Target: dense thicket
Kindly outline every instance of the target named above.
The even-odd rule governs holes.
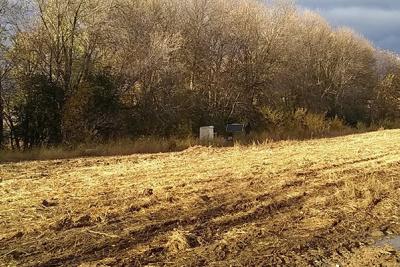
[[[175,135],[190,135],[196,133],[199,126],[214,125],[220,130],[229,122],[250,122],[253,128],[261,131],[271,127],[277,115],[285,119],[303,112],[323,114],[327,117],[340,119],[351,125],[381,121],[394,121],[400,118],[400,60],[396,55],[375,49],[369,42],[349,29],[335,29],[315,13],[297,10],[294,6],[281,2],[263,3],[253,0],[113,0],[36,0],[28,6],[18,6],[6,0],[0,0],[1,23],[0,30],[0,127],[0,144],[8,143],[16,148],[29,148],[35,146],[82,142],[148,135],[166,136]],[[17,20],[16,13],[24,14],[31,19]]]

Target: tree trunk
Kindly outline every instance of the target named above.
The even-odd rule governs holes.
[[[3,99],[2,92],[3,90],[1,80],[0,83],[0,149],[2,149],[4,145],[4,111]]]

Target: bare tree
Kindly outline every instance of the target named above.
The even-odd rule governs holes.
[[[7,18],[10,6],[7,0],[0,0],[0,150],[4,144],[4,87],[4,83],[11,69],[9,62],[6,57],[7,57],[8,43],[7,45],[8,39],[8,29],[7,31],[8,23]]]
[[[219,0],[69,0],[34,0],[30,19],[16,33],[11,49],[7,52],[13,64],[12,78],[17,88],[25,86],[25,93],[35,84],[28,79],[39,76],[43,77],[55,89],[62,88],[64,99],[57,110],[62,113],[64,129],[74,130],[79,117],[89,112],[84,106],[103,91],[97,89],[102,86],[92,80],[101,72],[111,97],[116,98],[109,103],[123,103],[123,125],[134,135],[152,134],[167,135],[175,133],[175,129],[185,129],[187,134],[202,124],[214,124],[222,127],[228,121],[247,120],[263,126],[263,109],[282,110],[288,114],[298,109],[340,117],[352,123],[369,120],[372,100],[387,103],[377,96],[377,92],[395,95],[397,65],[392,63],[391,57],[377,53],[375,48],[366,40],[348,29],[333,29],[321,16],[309,11],[297,10],[291,1]],[[84,120],[78,128],[89,129],[81,135],[91,135],[102,121],[110,121],[101,111],[99,118],[93,119],[95,126]],[[37,83],[47,89],[46,84]]]

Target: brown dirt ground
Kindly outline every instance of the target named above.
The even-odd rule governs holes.
[[[201,147],[195,147],[183,152],[176,153],[5,164],[0,166],[0,266],[245,266],[400,266],[400,252],[394,248],[374,246],[374,242],[382,237],[400,234],[400,130],[393,130],[344,137],[298,142],[282,142],[254,146],[217,149]]]

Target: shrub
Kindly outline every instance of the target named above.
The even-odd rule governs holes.
[[[23,92],[18,99],[17,99],[13,116],[15,120],[14,125],[16,134],[19,139],[23,141],[23,145],[25,149],[31,148],[37,146],[41,146],[54,145],[60,143],[62,139],[61,132],[61,120],[64,95],[62,89],[55,83],[47,79],[45,76],[38,75],[28,78],[23,85]]]
[[[311,137],[318,136],[319,136],[325,133],[329,130],[330,126],[330,122],[325,119],[325,115],[320,114],[308,113],[307,113],[304,119],[304,125],[306,129],[306,130]]]
[[[122,106],[120,101],[116,84],[111,76],[105,73],[98,73],[88,78],[76,91],[68,100],[64,109],[63,126],[64,142],[73,143],[83,143],[92,142],[97,140],[107,142],[113,138],[120,137],[116,134],[122,132],[123,125],[121,116]]]
[[[332,134],[336,135],[336,134],[349,131],[349,129],[341,119],[337,116],[332,119],[327,118],[325,114],[311,113],[306,109],[300,108],[293,112],[286,111],[277,111],[270,108],[263,108],[262,113],[269,127],[265,130],[268,132],[268,138],[273,140],[292,139],[301,139],[326,136]]]
[[[275,127],[281,127],[284,125],[285,121],[285,116],[284,112],[278,111],[279,110],[274,110],[268,107],[264,107],[261,109],[261,113],[267,125]]]
[[[396,129],[400,128],[400,119],[384,119],[386,120],[382,120],[376,123],[375,122],[374,128],[380,129],[378,128],[389,129]]]
[[[362,122],[357,122],[356,127],[359,131],[365,131],[367,128],[366,124]]]
[[[346,129],[347,128],[344,122],[339,117],[335,116],[330,122],[330,130],[333,131],[342,131]]]

